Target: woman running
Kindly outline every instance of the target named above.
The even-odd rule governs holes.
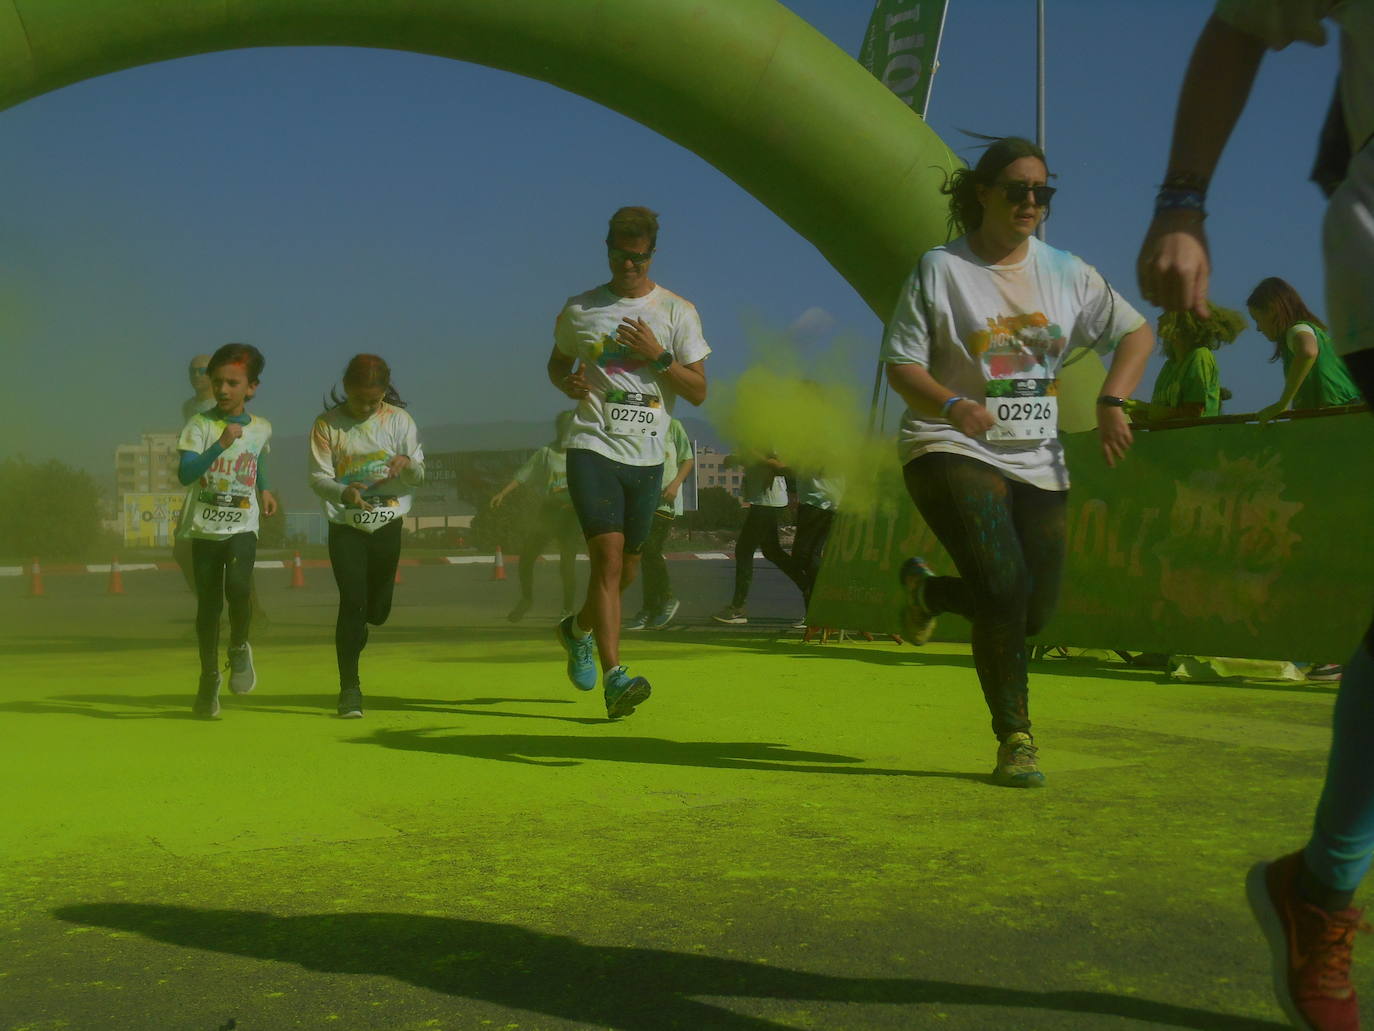
[[[208,361],[207,369],[215,405],[190,417],[179,437],[179,482],[189,487],[182,533],[190,542],[197,607],[196,625],[201,672],[193,713],[200,718],[217,719],[220,713],[218,655],[219,621],[227,599],[231,637],[228,650],[229,686],[236,694],[247,694],[257,683],[249,636],[252,615],[251,592],[260,514],[271,517],[277,510],[276,498],[267,487],[264,460],[272,430],[267,419],[247,414],[245,404],[255,395],[265,362],[257,348],[240,342],[221,346]]]
[[[392,384],[388,363],[376,355],[358,354],[348,363],[342,381],[344,397],[331,393],[331,407],[316,419],[311,434],[311,486],[322,499],[329,525],[328,549],[339,597],[335,639],[340,688],[336,715],[347,719],[363,716],[358,660],[368,640],[368,624],[382,626],[390,612],[399,557],[403,519],[410,509],[413,489],[424,481],[424,461],[416,426]]]
[[[1258,413],[1260,424],[1266,424],[1288,409],[1314,409],[1359,403],[1362,399],[1344,364],[1334,352],[1325,324],[1310,311],[1297,291],[1280,277],[1270,277],[1259,282],[1246,301],[1258,330],[1275,345],[1270,361],[1281,361],[1284,372],[1284,390],[1279,400]]]
[[[1065,549],[1065,507],[1069,478],[1057,432],[1057,370],[1075,345],[1116,352],[1097,407],[1102,452],[1110,466],[1121,460],[1133,441],[1124,407],[1142,372],[1154,340],[1149,325],[1094,269],[1072,254],[1049,247],[1034,237],[1054,194],[1043,152],[1028,140],[1012,137],[992,141],[974,168],[956,171],[946,185],[952,227],[963,235],[926,253],[906,280],[885,335],[882,356],[891,386],[908,405],[898,436],[906,485],[921,515],[953,559],[959,575],[935,577],[922,558],[911,558],[902,567],[905,636],[915,644],[928,642],[936,614],[951,611],[971,620],[973,658],[999,743],[994,781],[1005,786],[1030,787],[1043,785],[1028,714],[1027,639],[1040,631],[1056,603]]]

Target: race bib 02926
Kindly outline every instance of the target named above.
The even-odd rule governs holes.
[[[1048,439],[1058,435],[1058,410],[1057,381],[1053,379],[1002,379],[989,381],[986,386],[986,407],[994,420],[994,425],[985,434],[988,441],[1031,441]]]

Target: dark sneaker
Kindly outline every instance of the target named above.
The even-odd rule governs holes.
[[[521,621],[532,606],[532,599],[525,598],[521,598],[510,611],[507,616],[508,621],[513,623]]]
[[[731,605],[727,605],[711,616],[716,621],[724,624],[737,625],[748,624],[748,619],[744,609],[735,607]]]
[[[906,599],[900,614],[903,638],[913,645],[919,646],[928,643],[933,633],[936,614],[928,610],[920,603],[921,589],[933,572],[922,557],[907,558],[901,567],[899,577]]]
[[[643,630],[648,628],[651,612],[646,608],[641,610],[628,621],[624,624],[623,629],[628,631]]]
[[[218,719],[220,712],[219,693],[221,678],[218,672],[207,674],[201,674],[197,694],[192,710],[194,716],[205,719]]]
[[[359,687],[342,688],[339,693],[337,708],[337,715],[341,718],[362,718],[363,714],[362,701],[362,693]]]
[[[671,598],[649,618],[648,629],[653,630],[661,630],[667,628],[675,618],[680,608],[680,601],[675,598]]]
[[[1269,863],[1259,862],[1250,869],[1246,883],[1248,903],[1271,949],[1273,985],[1277,1001],[1295,1026],[1320,1031],[1359,1031],[1358,998],[1349,978],[1355,933],[1371,929],[1362,921],[1363,909],[1349,909],[1331,912],[1306,902],[1299,894],[1298,882],[1303,863],[1300,851]]]
[[[1310,681],[1325,682],[1339,682],[1343,675],[1343,666],[1339,664],[1320,664],[1309,667],[1305,678]]]
[[[1045,778],[1037,764],[1037,749],[1030,734],[1023,732],[1013,732],[999,746],[996,766],[993,772],[993,781],[1002,786],[1027,788],[1044,786]]]
[[[604,695],[608,718],[615,719],[627,716],[633,713],[636,707],[647,699],[651,693],[651,686],[644,677],[630,677],[625,666],[618,666],[607,672],[605,679]]]
[[[597,672],[594,636],[590,633],[580,638],[574,635],[573,629],[574,615],[570,615],[556,625],[556,637],[567,653],[567,675],[573,686],[582,691],[590,691],[595,688],[597,681]]]
[[[232,692],[239,695],[250,693],[256,685],[256,674],[252,656],[251,644],[246,642],[238,646],[229,646],[228,651],[229,687]]]

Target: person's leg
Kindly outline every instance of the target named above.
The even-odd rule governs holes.
[[[527,610],[533,599],[535,568],[544,546],[556,530],[549,522],[549,511],[541,506],[521,540],[518,567],[518,578],[522,607]]]
[[[367,536],[367,568],[366,623],[375,626],[381,626],[387,621],[391,610],[402,539],[402,523],[398,520]]]
[[[760,520],[761,533],[759,546],[765,558],[778,568],[804,593],[803,579],[790,555],[782,548],[779,537],[779,524],[785,508],[769,508],[764,510],[768,515]]]
[[[187,586],[193,593],[197,591],[192,555],[193,545],[190,539],[178,536],[174,539],[172,552],[173,558],[182,574]]]
[[[594,631],[603,675],[620,666],[619,647],[622,613],[621,596],[638,575],[643,549],[649,534],[661,482],[661,466],[632,466],[610,462],[616,489],[620,492],[623,530],[588,539],[589,554],[592,558],[592,585],[589,589],[588,604],[595,603],[590,612],[585,608],[578,622]]]
[[[1007,481],[1012,493],[1012,511],[1014,523],[1029,577],[1025,637],[1037,636],[1050,619],[1058,601],[1066,552],[1066,519],[1068,492],[1043,490],[1027,484]]]
[[[1030,577],[1013,516],[1009,483],[996,469],[977,460],[934,452],[914,459],[903,469],[907,488],[922,516],[954,561],[959,577],[929,577],[925,583],[923,604],[932,612],[955,612],[972,622],[972,651],[979,680],[992,717],[992,728],[1000,742],[1015,732],[1029,733],[1026,636]]]
[[[798,508],[798,519],[792,554],[793,565],[799,577],[805,603],[809,607],[811,595],[819,569],[823,547],[828,535],[833,516],[831,511],[807,504],[800,504]]]
[[[567,450],[567,478],[570,498],[586,541],[590,567],[586,597],[581,609],[558,624],[556,635],[568,654],[567,675],[577,689],[587,691],[594,689],[597,681],[597,653],[601,642],[593,640],[593,634],[612,606],[607,597],[614,595],[617,609],[623,560],[625,497],[615,470],[616,463],[596,452],[576,448]],[[614,628],[615,652],[618,648],[619,622]]]
[[[730,608],[737,610],[744,608],[752,583],[755,552],[764,533],[764,527],[772,511],[764,507],[751,505],[747,510],[735,546],[735,583]]]
[[[573,611],[575,607],[577,575],[577,557],[583,545],[583,540],[576,516],[570,506],[560,505],[557,511],[556,520],[560,551],[559,566],[562,594],[562,611],[566,613]]]
[[[668,572],[663,552],[664,544],[673,521],[673,515],[655,511],[642,555],[643,593],[643,610],[650,614],[657,612],[668,600],[670,592]]]
[[[218,676],[218,652],[219,624],[224,604],[224,585],[226,554],[225,541],[193,539],[191,543],[193,574],[197,597],[196,625],[201,673],[202,677]]]
[[[230,648],[236,648],[248,643],[253,613],[252,596],[257,540],[256,533],[240,533],[227,538],[226,546],[224,590],[228,607],[230,628]]]
[[[360,685],[358,668],[359,656],[366,640],[367,594],[367,536],[363,531],[330,522],[328,532],[328,550],[333,574],[339,593],[335,640],[340,690],[358,689]]]

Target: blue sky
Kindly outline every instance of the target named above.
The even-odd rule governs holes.
[[[751,326],[782,330],[804,315],[828,330],[798,336],[805,361],[840,350],[866,393],[881,332],[879,321],[808,243],[702,159],[622,116],[545,84],[473,65],[402,52],[317,48],[238,51],[166,62],[83,82],[0,113],[0,332],[21,366],[3,409],[5,451],[63,459],[104,474],[117,444],[148,430],[175,428],[187,357],[233,338],[257,343],[269,360],[257,406],[285,434],[303,433],[350,354],[372,350],[385,355],[422,426],[553,415],[561,399],[543,379],[553,317],[566,296],[605,280],[601,238],[608,213],[622,203],[646,203],[663,214],[655,278],[697,303],[714,350],[707,369],[716,380],[740,375],[750,360]],[[1050,242],[1083,255],[1139,306],[1132,266],[1163,166],[1178,83],[1207,6],[1186,0],[1130,4],[1049,0],[1048,153],[1061,190],[1048,226]],[[1335,74],[1336,48],[1272,54],[1212,189],[1215,300],[1238,307],[1260,277],[1281,274],[1322,311],[1319,233],[1322,200],[1305,176]],[[955,150],[971,154],[959,130],[1034,135],[1034,0],[953,0],[928,120]],[[1219,356],[1233,411],[1252,410],[1278,397],[1281,375],[1253,330]],[[794,0],[786,5],[855,55],[871,12],[870,0]]]

